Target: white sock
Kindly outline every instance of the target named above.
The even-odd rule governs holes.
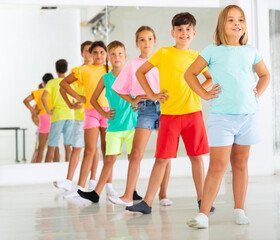
[[[85,191],[85,189],[80,186],[77,186],[76,188],[71,191],[67,192],[64,194],[63,193],[63,197],[67,199],[67,198],[80,197],[78,193],[78,190]]]
[[[106,183],[105,186],[105,190],[106,188],[107,195],[112,196],[117,196],[118,194],[118,192],[113,189],[113,187],[112,183]]]
[[[208,216],[203,213],[199,213],[196,217],[187,222],[187,224],[189,227],[198,228],[208,228]]]
[[[93,191],[95,189],[96,185],[96,180],[89,180],[89,184],[88,189],[89,191]]]
[[[249,224],[250,222],[249,218],[245,215],[245,213],[243,209],[234,209],[234,214],[235,222],[236,224],[241,225]]]
[[[55,187],[66,190],[67,191],[71,190],[72,186],[72,181],[71,181],[67,179],[65,180],[58,182],[60,181],[54,181],[53,183]]]

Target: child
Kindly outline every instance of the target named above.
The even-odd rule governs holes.
[[[97,185],[94,191],[90,192],[85,192],[78,190],[80,196],[95,203],[99,202],[99,197],[105,184],[108,180],[110,178],[113,167],[118,155],[120,155],[123,143],[126,141],[127,150],[128,156],[131,151],[137,115],[130,107],[129,103],[121,98],[113,91],[112,86],[123,67],[126,59],[125,47],[120,41],[113,41],[107,46],[108,52],[108,58],[112,66],[112,71],[104,75],[100,80],[91,98],[91,103],[93,106],[103,117],[108,119],[108,127],[106,131],[106,155],[103,168]],[[97,100],[105,87],[106,91],[106,95],[105,95],[109,102],[110,110],[105,112],[99,104]]]
[[[152,131],[158,129],[160,114],[160,105],[158,101],[154,101],[147,99],[146,93],[144,91],[137,80],[135,74],[136,70],[152,56],[156,41],[156,37],[153,29],[147,26],[141,26],[136,32],[136,46],[140,49],[141,53],[140,56],[133,59],[128,62],[117,78],[112,88],[118,95],[135,106],[138,106],[138,115],[132,150],[130,156],[128,169],[126,190],[123,196],[119,198],[117,197],[111,197],[109,198],[111,202],[125,206],[132,205],[132,200],[139,200],[143,199],[133,190],[135,189],[140,170],[140,163]],[[170,205],[173,203],[165,197],[170,173],[170,160],[166,167],[164,178],[161,184],[159,195],[160,205]],[[153,68],[146,76],[151,87],[155,93],[159,93],[159,74],[157,68]]]
[[[72,140],[73,124],[74,122],[73,117],[73,110],[69,109],[62,97],[59,90],[59,85],[62,80],[65,76],[67,69],[68,64],[65,59],[60,59],[55,63],[56,69],[57,75],[58,73],[58,78],[49,81],[46,86],[44,91],[41,97],[42,102],[46,111],[51,117],[51,124],[50,131],[48,139],[48,148],[45,160],[45,162],[51,162],[54,156],[55,147],[59,147],[59,141],[61,132],[63,132],[65,152],[65,161],[69,161],[70,157]],[[50,110],[47,101],[47,95],[49,94],[51,98],[52,110]]]
[[[215,44],[210,45],[200,53],[200,55],[187,71],[185,75],[185,79],[193,90],[202,98],[206,100],[211,100],[210,111],[207,122],[208,128],[208,134],[210,149],[210,164],[205,182],[200,213],[193,219],[188,222],[189,227],[202,228],[207,228],[209,210],[219,190],[222,179],[228,165],[230,159],[233,174],[234,214],[236,224],[248,224],[249,220],[244,213],[244,204],[248,181],[248,171],[247,164],[249,155],[250,145],[256,144],[259,140],[257,129],[257,119],[258,99],[266,88],[270,80],[270,75],[258,51],[252,46],[247,44],[247,30],[245,16],[241,8],[235,5],[229,5],[220,12],[215,33]],[[196,76],[207,65],[215,84],[211,91],[208,92],[201,87]],[[254,81],[253,68],[259,77],[259,81],[254,91]]]
[[[161,114],[157,141],[156,154],[155,153],[156,160],[151,175],[146,195],[143,201],[126,209],[130,211],[141,212],[145,214],[151,213],[151,206],[155,195],[163,179],[166,167],[171,158],[176,158],[180,134],[182,136],[188,156],[192,164],[193,177],[196,189],[198,204],[201,200],[204,180],[204,167],[201,155],[208,153],[208,145],[207,138],[202,116],[200,98],[189,88],[184,79],[184,73],[199,54],[188,48],[196,33],[195,29],[196,22],[195,18],[190,14],[186,12],[175,15],[171,22],[173,28],[171,33],[176,42],[175,46],[161,48],[146,62],[136,71],[136,76],[143,89],[147,94],[148,98],[152,100],[161,102]],[[159,71],[160,81],[160,93],[154,93],[149,84],[145,76],[153,67],[157,67]],[[203,85],[208,88],[212,83],[211,77],[207,70],[203,70],[206,80]]]
[[[83,128],[84,122],[84,108],[83,104],[70,102],[64,90],[60,88],[60,93],[70,109],[74,109],[74,118],[75,120],[73,130],[72,150],[69,164],[67,176],[66,180],[61,182],[57,181],[53,182],[55,187],[63,189],[67,191],[71,190],[72,186],[72,181],[79,159],[81,149],[84,147],[84,132]],[[92,65],[92,56],[89,50],[90,46],[91,48],[92,42],[90,41],[86,41],[81,44],[81,55],[84,60],[84,65]],[[95,180],[96,166],[93,165],[91,172],[91,177],[89,181],[89,189],[93,190],[95,188],[96,182]],[[77,81],[72,84],[73,89],[80,95],[84,95],[84,91],[82,86],[78,86]],[[98,162],[99,155],[96,149],[93,162]]]
[[[105,132],[108,125],[107,123],[107,119],[100,115],[93,107],[90,102],[91,97],[101,77],[110,70],[106,59],[106,65],[104,65],[107,50],[105,44],[101,41],[95,41],[91,46],[89,50],[93,58],[93,65],[85,65],[72,69],[72,73],[63,80],[60,85],[64,90],[78,101],[78,102],[85,103],[85,107],[84,132],[85,146],[84,155],[79,178],[78,185],[75,189],[69,192],[64,195],[65,198],[75,197],[79,196],[77,192],[79,189],[84,191],[85,184],[90,170],[93,164],[97,169],[97,162],[93,162],[93,157],[96,151],[96,147],[98,139],[99,132],[101,132],[101,146],[103,155],[105,155]],[[98,100],[104,111],[108,111],[109,109],[107,100],[105,97],[105,92],[104,90]],[[70,84],[77,81],[79,86],[83,86],[84,90],[85,96],[79,94],[71,88]],[[112,176],[106,185],[106,190],[108,195],[117,195],[116,191],[112,188]]]
[[[32,91],[30,95],[26,98],[25,97],[24,103],[31,112],[33,119],[37,112],[39,112],[39,121],[38,132],[39,136],[38,137],[39,143],[37,156],[35,162],[38,163],[42,162],[44,152],[45,148],[48,138],[49,130],[50,130],[51,122],[50,116],[46,111],[41,100],[41,97],[44,91],[44,87],[45,87],[49,80],[53,79],[53,75],[49,73],[46,73],[42,78],[42,87],[35,91]],[[46,99],[47,101],[48,108],[51,108],[51,100],[49,94]],[[35,100],[37,106],[36,109],[31,106],[30,103],[33,100]]]

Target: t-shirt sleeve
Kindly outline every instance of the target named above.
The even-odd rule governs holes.
[[[158,67],[161,59],[162,53],[162,48],[160,48],[157,52],[156,51],[148,61],[149,62],[153,65],[153,66]]]
[[[70,71],[75,74],[74,75],[74,76],[77,80],[77,81],[79,87],[83,86],[83,81],[82,76],[83,66],[79,66],[74,68]]]
[[[131,93],[132,87],[133,73],[135,76],[135,72],[133,72],[133,70],[131,62],[128,62],[116,79],[113,85],[112,84],[112,88],[116,93],[127,95]]]
[[[38,103],[38,99],[39,101],[38,96],[38,92],[36,91],[32,91],[31,93],[33,96],[35,102]]]
[[[195,52],[194,59],[195,61],[196,59],[199,55],[199,52]],[[203,73],[208,70],[208,67],[206,67],[200,72]]]
[[[254,47],[255,57],[254,61],[253,65],[254,65],[261,61],[262,59],[262,57],[259,51],[255,48]]]
[[[207,47],[201,51],[199,55],[209,64],[207,65],[211,64],[211,57],[213,50],[213,45],[211,45]]]

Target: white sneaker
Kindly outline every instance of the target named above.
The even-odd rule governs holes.
[[[160,201],[160,205],[165,206],[169,206],[173,204],[173,202],[166,198],[165,199],[161,199]]]
[[[66,179],[66,180],[60,182],[58,181],[54,181],[53,183],[56,188],[62,189],[68,191],[70,191],[72,187],[72,181]]]
[[[93,191],[93,189],[94,191],[97,184],[95,180],[89,180],[88,189],[89,192]]]
[[[127,202],[122,201],[119,197],[109,196],[108,199],[113,203],[118,205],[127,206],[131,206],[133,205],[133,201],[127,203]]]

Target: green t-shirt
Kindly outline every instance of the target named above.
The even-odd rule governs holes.
[[[51,116],[51,122],[55,122],[60,120],[64,120],[73,119],[74,117],[74,113],[67,105],[61,95],[59,90],[60,88],[60,86],[59,85],[63,78],[56,78],[58,79],[53,79],[49,81],[48,82],[45,88],[45,89],[50,95],[51,99],[52,107],[55,108]],[[69,100],[72,101],[72,97],[68,95]]]
[[[112,73],[111,71],[103,76],[106,93],[105,95],[109,103],[110,110],[111,109],[115,109],[116,113],[114,119],[108,119],[108,125],[107,132],[111,132],[124,131],[133,129],[136,125],[137,119],[137,113],[132,110],[130,106],[131,106],[131,104],[120,97],[114,92],[112,88],[111,88],[116,79]]]

